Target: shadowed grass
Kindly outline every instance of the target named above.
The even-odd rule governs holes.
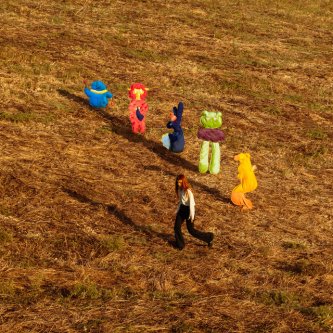
[[[24,332],[220,332],[326,333],[332,330],[332,225],[331,221],[332,137],[332,108],[333,102],[331,60],[333,2],[329,1],[220,1],[206,0],[126,3],[119,1],[61,1],[3,0],[0,5],[3,32],[0,51],[1,76],[0,135],[0,297],[0,333]],[[196,204],[196,227],[215,233],[214,247],[209,250],[190,236],[184,227],[185,248],[181,252],[172,247],[174,218],[177,202],[174,187],[177,174],[186,174],[193,188]],[[221,146],[221,174],[199,174],[198,163],[201,141],[196,139],[202,110],[222,112],[226,140]],[[237,184],[237,166],[232,157],[241,152],[249,152],[257,169],[258,189],[249,195],[255,207],[250,211],[241,211],[230,203],[230,193]],[[130,127],[128,89],[132,82],[141,82],[150,88],[147,99],[149,110],[146,118],[147,132],[143,135],[134,135]],[[165,149],[161,143],[171,109],[180,101],[184,102],[182,125],[185,137],[185,150],[179,155]],[[114,95],[114,104],[103,110],[90,108],[82,80],[103,80]]]

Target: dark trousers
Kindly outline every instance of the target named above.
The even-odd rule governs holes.
[[[194,224],[189,218],[190,208],[189,206],[181,205],[177,214],[176,217],[174,228],[175,234],[176,244],[179,249],[183,249],[185,246],[185,242],[182,234],[181,227],[185,219],[186,221],[186,225],[189,233],[194,237],[209,244],[213,240],[214,236],[214,234],[210,232],[206,232],[200,231],[194,228]]]

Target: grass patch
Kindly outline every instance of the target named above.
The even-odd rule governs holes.
[[[264,111],[265,112],[271,115],[276,116],[280,116],[284,113],[283,112],[279,107],[275,106],[268,106],[263,109]]]
[[[327,138],[327,134],[321,129],[317,128],[318,129],[313,129],[308,131],[307,134],[308,137],[312,139],[319,140],[323,140]]]
[[[289,240],[282,242],[282,247],[286,249],[305,249],[306,247],[307,246],[303,243]]]
[[[319,322],[320,326],[321,326],[326,329],[332,329],[333,327],[333,307],[330,305],[320,305],[322,306],[303,308],[299,309],[300,312],[305,315],[313,318],[317,321]]]
[[[169,56],[163,53],[159,53],[151,50],[143,49],[128,49],[130,50],[126,50],[126,55],[129,57],[131,57],[139,60],[157,62],[163,62],[167,60],[168,60]]]
[[[14,113],[4,112],[0,112],[0,120],[3,120],[12,122],[16,123],[27,122],[34,120],[35,118],[34,114],[27,112],[20,112]]]
[[[0,205],[0,215],[6,216],[7,217],[12,215],[12,212],[10,208]]]
[[[108,125],[104,125],[102,126],[96,130],[98,132],[103,134],[112,133],[112,127]]]
[[[227,93],[238,92],[242,90],[243,88],[243,86],[239,83],[237,81],[225,80],[224,79],[220,81],[219,84],[222,91],[222,92]]]
[[[1,228],[0,229],[0,244],[2,244],[12,241],[13,238],[12,234]]]
[[[157,259],[158,261],[166,264],[170,264],[174,260],[174,256],[173,253],[162,251],[157,251],[153,253],[153,257]]]
[[[75,111],[71,107],[67,105],[56,101],[53,101],[49,103],[50,105],[51,106],[60,111],[68,112],[72,112]]]
[[[118,294],[113,290],[112,290],[98,286],[97,284],[87,279],[87,280],[78,283],[74,285],[68,296],[67,295],[63,298],[77,299],[82,300],[95,300],[99,299],[103,301],[107,301],[107,300],[115,298]]]
[[[171,333],[181,333],[192,332],[194,331],[194,327],[190,324],[185,321],[181,321],[175,324],[171,327]]]
[[[282,263],[281,267],[280,268],[285,271],[291,274],[304,275],[314,276],[325,273],[326,270],[324,266],[318,263],[311,262],[310,260],[306,259],[301,259],[291,263]]]
[[[51,22],[56,25],[60,25],[64,23],[64,20],[62,16],[54,16],[51,18]]]
[[[93,283],[88,281],[87,282],[81,283],[76,284],[70,294],[71,299],[72,298],[87,299],[91,300],[92,299],[97,299],[101,297],[101,292],[96,284]]]
[[[299,296],[289,292],[281,290],[272,290],[270,291],[265,291],[256,296],[260,301],[261,302],[267,305],[273,305],[278,307],[285,306],[293,308],[298,306],[299,304]]]
[[[194,300],[198,297],[197,294],[190,292],[175,290],[167,290],[165,291],[157,290],[150,293],[150,297],[153,299],[156,299],[170,302],[175,301],[179,302],[182,301],[192,301]]]
[[[43,278],[41,275],[33,276],[30,280],[30,284],[23,286],[18,286],[12,281],[0,281],[0,299],[9,302],[13,302],[24,306],[29,305],[35,303],[40,300],[44,293],[42,286]]]
[[[310,144],[303,147],[303,152],[302,152],[305,157],[312,158],[317,158],[321,156],[326,154],[328,152],[328,148],[324,145],[320,144]]]
[[[126,245],[126,243],[123,237],[124,236],[107,235],[109,236],[104,236],[101,240],[101,242],[102,246],[110,252],[118,251],[123,249]]]
[[[139,235],[137,236],[132,237],[128,239],[127,238],[127,242],[131,245],[129,246],[146,246],[148,243],[147,237],[143,235]]]
[[[13,281],[0,281],[0,299],[10,299],[14,297],[16,293],[16,287]]]
[[[284,97],[286,101],[287,101],[293,104],[299,104],[303,102],[304,102],[304,98],[300,95],[295,94],[291,95],[292,94],[288,95],[287,95]]]
[[[296,152],[290,153],[288,155],[288,162],[292,168],[299,168],[300,166],[305,167],[319,167],[321,162],[325,161],[328,151],[328,147],[319,141],[320,142],[315,141],[298,147]]]
[[[55,119],[53,114],[49,113],[45,115],[39,115],[29,112],[18,112],[14,113],[6,112],[0,112],[0,120],[16,123],[39,122],[38,123],[48,124],[54,121],[54,119]]]
[[[96,319],[91,319],[87,321],[80,323],[76,324],[75,327],[77,329],[81,332],[103,332],[103,328],[102,327],[103,323],[105,320],[101,318],[94,318]]]

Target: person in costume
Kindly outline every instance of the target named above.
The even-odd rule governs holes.
[[[239,162],[238,170],[238,174],[237,176],[241,183],[235,187],[232,192],[231,197],[231,201],[236,205],[240,206],[243,210],[248,209],[252,209],[253,205],[251,201],[245,197],[245,193],[254,191],[257,187],[257,180],[254,171],[256,170],[256,166],[251,164],[250,153],[240,153],[234,157],[234,160]]]
[[[146,115],[148,111],[148,105],[146,101],[147,93],[148,89],[143,84],[139,83],[133,83],[129,89],[129,97],[131,100],[129,105],[130,117],[130,121],[132,125],[132,130],[134,134],[140,133],[144,133],[146,128]]]
[[[172,133],[168,133],[163,135],[162,138],[162,142],[165,147],[173,152],[178,153],[182,152],[184,149],[185,141],[183,131],[181,127],[181,123],[183,111],[183,103],[179,101],[178,108],[173,106],[173,110],[174,111],[170,112],[170,120],[167,124],[167,128],[171,128],[175,131]]]
[[[108,104],[108,100],[112,98],[114,96],[107,89],[106,85],[101,81],[96,81],[92,82],[91,87],[92,88],[88,88],[87,82],[88,81],[84,80],[85,87],[84,90],[85,94],[89,97],[89,105],[95,108],[106,108]]]
[[[187,228],[190,234],[194,237],[202,241],[207,243],[210,248],[214,238],[214,234],[211,232],[205,232],[197,230],[194,226],[195,210],[195,203],[193,193],[190,185],[186,177],[181,174],[176,177],[176,181],[175,188],[177,197],[179,201],[174,227],[176,246],[181,251],[185,246],[185,242],[182,233],[181,228],[185,219]]]
[[[201,145],[199,165],[199,173],[205,173],[209,170],[210,174],[218,174],[220,170],[220,149],[219,142],[223,141],[225,137],[223,132],[219,129],[222,125],[222,112],[214,112],[203,111],[200,118],[200,123],[202,127],[198,131],[197,138],[204,140]],[[209,163],[209,149],[211,143],[212,149]]]

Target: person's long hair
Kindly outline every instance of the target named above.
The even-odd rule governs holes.
[[[179,195],[178,192],[179,188],[178,181],[181,180],[182,180],[181,190],[182,188],[184,192],[187,193],[187,190],[192,188],[188,181],[185,175],[181,174],[176,177],[175,189],[177,197],[178,199]]]

